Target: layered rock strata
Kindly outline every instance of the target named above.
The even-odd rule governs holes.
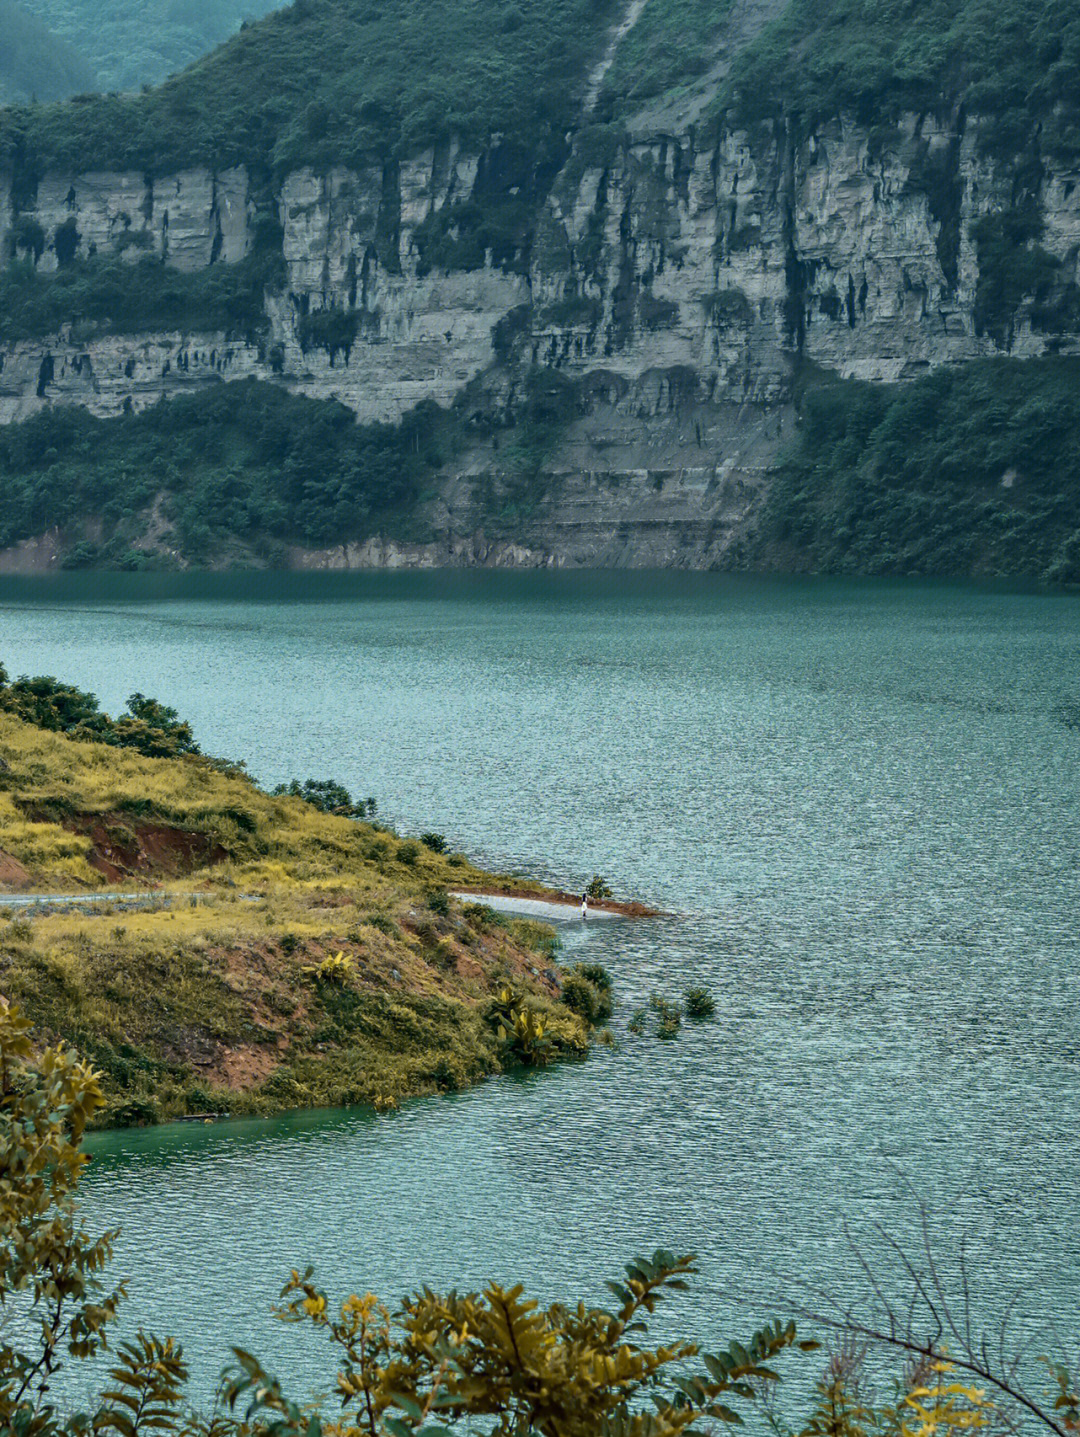
[[[1080,352],[1072,305],[1055,303],[1080,285],[1080,176],[1045,164],[1035,203],[1052,294],[1026,295],[989,323],[990,295],[975,236],[979,221],[1010,210],[1015,182],[1008,162],[986,156],[977,119],[940,122],[910,115],[886,140],[840,120],[796,144],[780,126],[728,133],[703,146],[692,128],[668,134],[631,127],[631,138],[592,163],[575,151],[533,215],[531,244],[505,263],[466,250],[468,205],[491,204],[494,157],[449,147],[392,167],[292,173],[273,196],[255,195],[246,171],[193,172],[152,180],[133,174],[48,175],[15,213],[10,182],[0,179],[0,253],[48,272],[78,257],[113,254],[133,262],[148,255],[184,273],[237,264],[251,252],[269,209],[279,222],[285,284],[266,296],[264,322],[250,333],[115,332],[106,326],[19,340],[0,347],[0,422],[20,421],[46,405],[72,403],[108,417],[208,383],[254,377],[351,407],[361,421],[393,421],[424,400],[447,406],[467,391],[489,405],[506,404],[536,368],[556,370],[576,386],[578,416],[544,469],[564,497],[545,539],[522,550],[547,556],[565,553],[574,501],[596,516],[595,489],[615,486],[648,532],[671,475],[688,492],[697,562],[712,562],[732,481],[756,492],[782,430],[796,359],[846,377],[891,382],[983,356]],[[612,541],[609,526],[583,549],[625,563],[671,550],[667,540]],[[480,449],[447,482],[446,505],[479,466],[498,463]],[[430,552],[473,555],[474,530]]]

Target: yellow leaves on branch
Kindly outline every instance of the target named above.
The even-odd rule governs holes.
[[[956,1370],[955,1365],[942,1358],[928,1365],[926,1380],[909,1389],[902,1401],[901,1437],[934,1437],[940,1433],[967,1431],[986,1426],[995,1408],[984,1390],[960,1381],[946,1381]],[[939,1380],[931,1381],[928,1374],[934,1374]]]

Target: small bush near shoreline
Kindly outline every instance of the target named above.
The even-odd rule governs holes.
[[[696,986],[687,989],[685,997],[685,1009],[687,1017],[692,1020],[701,1021],[711,1018],[715,1014],[716,1008],[715,1001],[709,991],[703,987]]]

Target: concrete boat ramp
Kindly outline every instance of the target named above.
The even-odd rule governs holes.
[[[509,916],[534,918],[543,921],[582,924],[580,904],[508,895],[489,895],[465,892],[452,892],[450,896],[462,902],[478,904]],[[589,906],[588,922],[624,919],[627,915],[617,912]]]

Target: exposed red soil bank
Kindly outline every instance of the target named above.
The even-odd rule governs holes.
[[[35,813],[30,816],[36,820],[57,822],[68,831],[88,837],[92,845],[86,861],[111,882],[135,878],[151,881],[182,876],[223,861],[227,857],[226,850],[211,836],[201,832],[133,820],[131,815],[117,812],[57,816]]]
[[[30,888],[33,883],[32,875],[17,861],[10,855],[0,849],[0,891],[19,891]]]

